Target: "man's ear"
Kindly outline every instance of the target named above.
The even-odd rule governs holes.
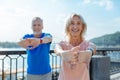
[[[44,29],[44,26],[42,24],[42,29]]]

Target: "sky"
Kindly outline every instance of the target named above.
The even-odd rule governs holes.
[[[116,33],[114,32],[120,31],[120,0],[0,0],[0,42],[4,42],[7,41],[12,42],[16,42],[20,40],[25,34],[30,34],[32,33],[31,26],[31,22],[32,18],[37,16],[42,18],[44,23],[44,27],[43,32],[51,33],[53,37],[53,42],[58,42],[62,40],[64,40],[65,36],[64,29],[65,31],[65,25],[64,27],[66,17],[72,13],[76,13],[81,15],[84,19],[87,24],[87,31],[85,37],[88,40],[107,34]]]

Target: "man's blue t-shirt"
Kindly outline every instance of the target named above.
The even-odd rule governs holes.
[[[41,44],[37,47],[31,50],[28,50],[27,48],[27,56],[28,54],[27,58],[27,62],[28,68],[27,69],[27,73],[32,74],[45,74],[51,71],[50,62],[49,51],[50,53],[50,47],[51,41],[50,43],[42,44]],[[34,35],[32,34],[28,34],[24,36],[23,39],[30,38],[34,38]],[[53,37],[51,35],[46,33],[41,33],[43,34],[39,37],[41,38],[45,36],[48,36]]]

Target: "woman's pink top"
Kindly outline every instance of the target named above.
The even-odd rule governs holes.
[[[79,64],[79,62],[75,64],[71,65],[69,62],[62,60],[62,63],[60,72],[58,80],[90,80],[89,75],[89,64],[91,57],[90,55],[90,60],[89,58],[87,62],[80,62]],[[84,41],[78,46],[80,47],[79,50],[84,51],[82,50],[87,50],[90,46],[91,48],[91,43],[86,41]],[[64,41],[60,43],[61,46],[63,50],[67,50],[71,48],[72,46],[66,42]]]

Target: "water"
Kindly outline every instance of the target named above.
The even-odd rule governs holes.
[[[24,66],[25,70],[27,67],[27,59],[26,61],[27,55],[26,54],[21,56],[17,55],[10,55],[6,57],[7,56],[1,55],[0,56],[0,72],[2,72],[2,68],[3,62],[2,62],[4,58],[4,71],[6,71],[10,72],[10,66],[12,70],[15,70],[17,65],[18,69],[22,69],[23,67],[23,56],[25,58],[24,63],[25,63]],[[60,65],[60,57],[57,57],[57,59],[55,54],[51,54],[53,55],[50,55],[50,65],[52,66],[57,63],[57,65]],[[20,48],[0,48],[0,51],[11,51],[16,50],[17,51],[24,50],[26,49]],[[10,80],[10,76],[8,75],[6,75],[6,79],[4,80]],[[13,79],[12,77],[12,80],[15,80],[15,75],[12,75]],[[54,45],[51,45],[53,46],[49,49],[53,50],[54,49]],[[20,73],[19,72],[18,77],[23,75]],[[0,79],[1,80],[2,80],[1,76]],[[52,62],[52,59],[54,61]],[[51,64],[53,63],[54,63],[55,64]],[[55,70],[54,68],[53,71]],[[26,76],[26,71],[25,74]],[[11,60],[11,64],[10,62]],[[17,61],[19,62],[16,62]]]
[[[13,69],[14,68],[15,69],[16,68],[16,65],[15,64],[16,64],[16,58],[18,59],[19,62],[18,63],[20,64],[18,64],[18,68],[21,68],[22,66],[23,57],[25,58],[25,63],[27,63],[26,58],[27,56],[26,54],[25,55],[19,56],[19,55],[9,55],[9,57],[5,57],[6,56],[0,55],[0,64],[1,66],[0,66],[0,70],[2,66],[2,60],[1,59],[6,58],[4,59],[5,67],[7,69],[7,67],[9,67],[10,64],[10,59],[12,58],[12,63],[15,63],[11,65]],[[25,51],[25,49],[24,48],[0,48],[0,51],[12,51],[15,50],[15,51],[23,51],[24,50]],[[55,58],[56,59],[55,56],[57,55],[53,54],[50,56],[50,63],[52,67],[52,60],[54,60],[54,62],[53,63],[57,63],[60,64],[60,58],[59,57],[57,57],[57,62],[56,62]],[[55,44],[51,44],[50,50],[53,50],[55,46]],[[25,67],[27,67],[27,64],[25,64]],[[22,57],[22,56],[24,56]],[[53,59],[52,58],[53,57]]]
[[[108,56],[110,57],[111,61],[118,62],[120,62],[120,51],[115,51],[113,52],[108,52],[107,55]]]

